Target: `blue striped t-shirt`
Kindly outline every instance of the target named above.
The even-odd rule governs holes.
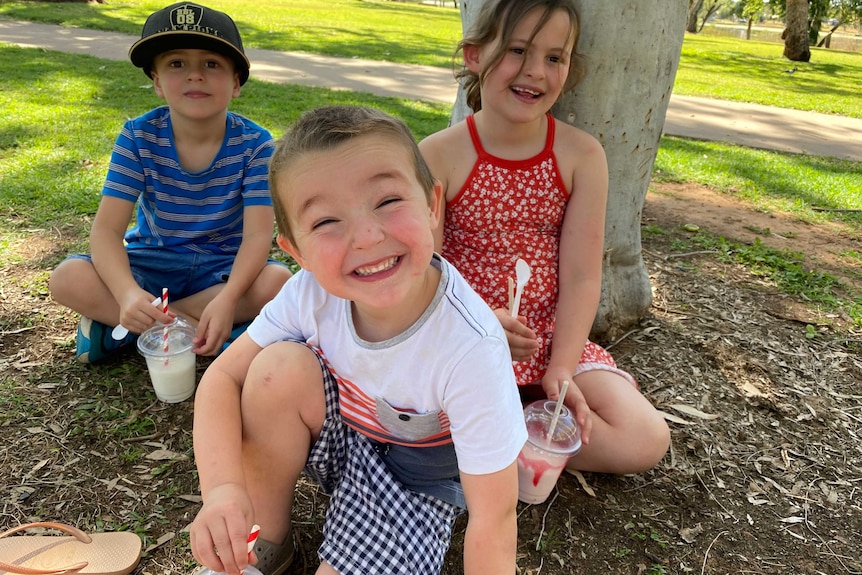
[[[173,142],[170,112],[166,105],[126,122],[114,146],[102,194],[137,203],[136,224],[125,234],[128,249],[159,247],[174,251],[214,254],[236,254],[241,243],[244,206],[272,206],[268,186],[267,171],[274,144],[269,132],[247,118],[231,112],[227,113],[225,139],[212,164],[200,173],[189,173],[181,167]]]

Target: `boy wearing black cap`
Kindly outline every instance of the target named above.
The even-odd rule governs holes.
[[[196,325],[194,352],[212,356],[271,300],[291,274],[285,266],[268,259],[273,237],[274,215],[267,180],[267,168],[274,144],[268,131],[246,118],[227,110],[249,76],[249,66],[236,25],[227,14],[190,2],[180,2],[153,13],[144,24],[141,39],[130,48],[129,59],[152,79],[156,93],[168,103],[126,123],[115,143],[100,203],[90,234],[91,255],[71,255],[51,275],[50,288],[54,300],[80,313],[76,354],[80,362],[92,363],[133,342],[139,333],[158,322],[169,322],[172,317],[153,305],[154,298],[167,286],[172,314],[181,315]],[[123,339],[113,339],[112,328],[120,323],[131,332]],[[136,206],[135,225],[127,230]]]

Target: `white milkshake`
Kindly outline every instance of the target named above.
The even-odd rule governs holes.
[[[178,317],[172,323],[165,325],[158,324],[141,334],[137,343],[138,350],[146,359],[151,381],[158,399],[168,403],[179,403],[192,396],[195,390],[196,380],[195,366],[196,356],[192,350],[192,339],[195,331],[190,324]]]
[[[195,363],[196,357],[194,353],[189,350],[177,355],[172,355],[166,363],[164,358],[146,357],[147,365],[155,392],[158,399],[170,403],[182,402],[193,394],[195,389]]]

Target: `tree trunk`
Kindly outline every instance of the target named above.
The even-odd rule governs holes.
[[[686,31],[690,33],[696,33],[699,31],[698,24],[698,15],[703,6],[704,0],[689,0],[686,27]]]
[[[784,42],[784,48],[783,55],[791,61],[808,62],[811,55],[809,45],[808,14],[809,9],[808,0],[786,0],[786,26],[783,34]]]
[[[582,129],[596,137],[604,145],[609,165],[609,194],[606,221],[602,297],[591,334],[600,341],[620,336],[642,316],[651,303],[651,286],[641,253],[641,214],[661,136],[666,113],[680,57],[687,15],[686,4],[677,0],[604,0],[600,2],[576,0],[581,20],[581,35],[577,49],[587,57],[587,76],[573,92],[563,97],[553,109],[555,117]],[[482,0],[461,3],[464,26],[468,28]],[[460,90],[452,119],[453,123],[462,119],[469,113]]]
[[[706,13],[703,17],[697,31],[700,32],[712,16],[718,11],[721,6],[719,1],[715,1],[708,7]]]

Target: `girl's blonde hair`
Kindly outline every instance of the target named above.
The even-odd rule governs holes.
[[[508,49],[515,27],[528,13],[537,8],[543,9],[543,14],[536,27],[532,32],[528,41],[530,42],[557,10],[561,10],[568,14],[571,26],[569,36],[566,40],[572,40],[573,47],[569,67],[569,74],[563,88],[562,94],[570,91],[584,76],[583,56],[575,51],[580,31],[579,19],[574,4],[569,0],[490,0],[483,4],[472,27],[456,47],[456,55],[463,50],[465,46],[484,46],[490,44],[499,38],[499,43],[478,75],[465,67],[454,74],[466,91],[467,104],[475,113],[481,109],[481,83],[487,75],[502,59]]]

